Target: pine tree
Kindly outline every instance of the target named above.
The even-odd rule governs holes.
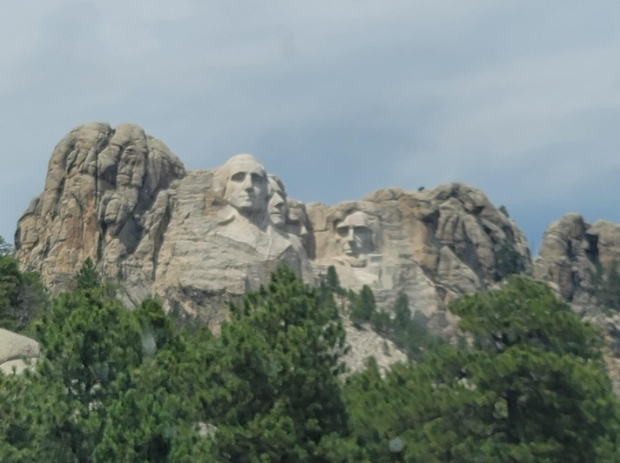
[[[201,402],[203,406],[202,421],[217,427],[215,445],[220,455],[228,461],[245,462],[263,461],[278,462],[307,462],[322,461],[323,452],[333,452],[334,439],[340,443],[340,435],[346,427],[346,418],[337,376],[342,370],[341,357],[344,347],[344,331],[338,319],[335,306],[321,304],[318,292],[299,281],[289,269],[281,268],[274,273],[270,284],[256,292],[246,295],[242,306],[232,308],[232,321],[222,327],[221,337],[206,341],[202,350],[204,370]]]
[[[158,301],[149,299],[132,312],[110,296],[106,288],[82,283],[81,287],[54,300],[51,308],[36,325],[41,348],[41,356],[26,395],[27,410],[32,422],[29,448],[33,448],[38,461],[50,461],[86,463],[95,461],[168,462],[173,454],[182,462],[185,457],[182,449],[195,454],[186,443],[192,440],[207,453],[208,443],[200,441],[195,426],[198,417],[188,389],[188,382],[196,379],[186,373],[184,356],[191,359],[194,355],[186,349],[184,340],[175,334],[174,329]],[[91,266],[84,282],[94,280]]]
[[[12,244],[11,243],[7,243],[4,238],[0,235],[0,257],[5,257],[12,256],[14,252],[14,248]]]
[[[406,326],[411,319],[411,311],[409,305],[408,297],[404,292],[400,292],[394,305],[394,310],[393,308],[394,316],[393,323],[395,329]]]
[[[371,321],[376,311],[376,304],[374,294],[368,285],[364,285],[361,290],[358,297],[356,297],[351,305],[351,319],[356,323],[363,323]]]
[[[32,320],[45,310],[48,302],[47,292],[42,283],[38,274],[31,272],[24,273],[19,270],[19,262],[12,257],[0,256],[0,328],[18,332],[27,330]]]
[[[601,355],[601,338],[595,329],[579,320],[546,286],[514,275],[502,289],[463,297],[449,307],[461,320],[460,325],[474,340],[472,348],[460,351],[444,345],[417,364],[395,365],[382,377],[375,366],[350,377],[344,394],[353,435],[363,446],[370,461],[435,462],[491,463],[514,462],[620,462],[620,407],[612,392],[609,379],[605,376]]]
[[[342,290],[337,272],[334,266],[332,265],[327,268],[327,286],[332,292],[338,293],[342,291]]]
[[[87,290],[95,288],[100,285],[100,277],[98,273],[95,268],[94,264],[90,257],[86,259],[77,275],[76,280],[76,288],[80,290]]]

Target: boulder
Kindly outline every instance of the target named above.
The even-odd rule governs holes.
[[[15,369],[16,373],[20,373],[31,365],[30,361],[35,361],[39,356],[39,346],[37,342],[27,337],[2,329],[0,329],[0,371],[6,374],[10,373]]]

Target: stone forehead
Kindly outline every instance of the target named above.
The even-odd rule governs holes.
[[[372,217],[368,214],[362,211],[358,211],[348,215],[343,221],[338,224],[338,228],[347,226],[349,227],[354,226],[352,227],[362,226],[370,228],[372,221]]]
[[[271,191],[278,191],[286,194],[285,186],[279,177],[273,174],[268,174],[268,177],[269,187]]]
[[[264,178],[267,175],[265,169],[255,157],[249,154],[239,154],[232,157],[223,165],[218,169],[215,175],[218,180],[224,184],[226,183],[231,176],[235,173],[243,171],[244,172],[260,173]]]

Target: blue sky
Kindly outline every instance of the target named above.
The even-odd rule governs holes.
[[[316,0],[309,2],[286,0],[241,1],[235,0],[104,0],[30,0],[26,2],[3,2],[0,20],[0,134],[2,142],[0,180],[0,234],[11,240],[17,220],[32,198],[42,191],[48,159],[55,144],[73,127],[90,121],[133,122],[163,141],[192,169],[215,167],[238,152],[251,152],[283,180],[293,198],[330,203],[359,198],[374,190],[395,185],[409,190],[458,180],[481,188],[496,205],[505,204],[536,250],[546,225],[568,211],[581,212],[590,222],[602,218],[620,223],[620,158],[617,154],[620,122],[620,7],[618,1],[531,0]]]

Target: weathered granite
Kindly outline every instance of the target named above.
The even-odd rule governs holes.
[[[343,287],[359,290],[364,284],[372,287],[379,303],[388,309],[401,291],[407,294],[414,310],[419,310],[429,317],[431,329],[437,333],[450,332],[454,326],[446,309],[447,304],[460,295],[484,289],[495,283],[495,252],[507,239],[522,256],[529,270],[531,266],[529,251],[524,236],[514,223],[494,207],[478,189],[456,183],[443,185],[431,190],[409,192],[395,188],[374,192],[360,201],[345,202],[334,206],[311,203],[307,207],[313,229],[315,265],[317,273],[325,272],[328,266],[335,266]]]
[[[576,213],[568,213],[550,224],[545,231],[539,254],[534,262],[534,277],[546,282],[564,299],[569,302],[575,312],[589,322],[600,329],[606,341],[604,352],[605,364],[616,394],[620,397],[620,315],[612,311],[601,308],[597,303],[591,277],[596,270],[596,264],[600,263],[605,268],[615,262],[620,264],[620,225],[601,220],[591,224],[587,223],[582,216]]]
[[[90,123],[73,130],[60,141],[52,153],[43,193],[33,200],[19,221],[15,239],[16,255],[27,269],[40,271],[45,282],[55,291],[69,286],[76,272],[87,258],[91,258],[108,277],[126,281],[133,281],[132,268],[124,265],[128,257],[135,254],[144,237],[150,241],[150,249],[140,248],[146,269],[153,266],[170,211],[166,190],[172,182],[186,175],[183,165],[162,142],[145,134],[140,127],[130,124],[123,124],[114,129],[104,123]]]
[[[0,329],[0,370],[5,374],[11,374],[15,368],[16,373],[20,373],[29,368],[39,356],[39,346],[37,342],[27,337],[2,329]]]
[[[566,300],[578,304],[591,304],[596,302],[592,294],[591,273],[595,271],[595,265],[599,261],[605,268],[613,262],[620,262],[620,225],[601,220],[591,224],[587,223],[582,216],[576,213],[568,213],[550,224],[545,231],[539,253],[534,263],[534,277],[547,282]]]
[[[388,309],[400,291],[406,292],[413,306],[430,318],[430,326],[439,333],[453,328],[445,306],[457,296],[489,287],[496,280],[494,253],[506,240],[513,244],[529,267],[531,263],[525,239],[515,224],[496,209],[479,190],[462,184],[446,184],[430,190],[408,192],[395,188],[377,191],[360,200],[329,206],[316,203],[304,204],[288,197],[283,181],[269,174],[252,155],[236,155],[219,168],[189,172],[167,147],[135,125],[125,124],[114,129],[107,124],[91,123],[73,130],[54,148],[43,193],[35,199],[19,221],[15,240],[17,256],[27,269],[41,271],[44,281],[55,291],[66,289],[86,258],[90,257],[104,275],[120,282],[121,294],[127,304],[136,305],[149,293],[161,296],[168,310],[187,312],[216,327],[225,317],[227,302],[267,281],[272,270],[285,263],[307,282],[315,284],[330,264],[335,266],[344,287],[359,290],[365,283],[374,290],[380,305]]]

